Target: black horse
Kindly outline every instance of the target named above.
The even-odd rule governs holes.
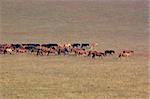
[[[81,45],[82,44],[76,43],[75,43],[71,45],[73,48],[79,48]]]
[[[57,48],[58,44],[42,44],[42,47],[47,47],[48,48],[55,47],[56,46]]]
[[[105,56],[110,55],[116,54],[115,53],[115,51],[113,50],[105,50],[104,54],[105,52]]]
[[[83,43],[82,45],[81,43],[81,48],[86,48],[90,46],[91,45],[87,43]]]

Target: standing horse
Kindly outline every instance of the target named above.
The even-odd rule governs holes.
[[[132,53],[133,55],[134,51],[132,50],[124,50],[121,52],[126,53]]]
[[[76,55],[86,55],[88,53],[85,49],[81,49],[76,51]]]
[[[13,54],[11,53],[15,50],[12,48],[7,48],[3,50],[4,52],[3,53],[5,54],[10,53],[8,54]]]
[[[37,51],[36,55],[38,56],[39,55],[43,55],[43,53],[41,49],[37,49]]]
[[[56,54],[57,51],[56,50],[53,46],[52,48],[49,48],[47,55],[47,56],[51,53]]]
[[[75,43],[71,45],[73,48],[79,48],[81,45],[82,44],[76,43]]]
[[[22,53],[28,52],[27,51],[27,49],[23,48],[19,48],[15,51]]]
[[[91,45],[87,43],[83,43],[82,45],[81,43],[81,48],[87,48]]]
[[[98,44],[96,43],[92,43],[91,42],[90,47],[91,50],[95,48]]]
[[[61,49],[60,47],[57,52],[59,56],[60,55],[62,54],[65,55],[69,52],[68,51],[66,48]]]
[[[105,56],[105,53],[96,51],[89,51],[88,54],[88,56],[91,56],[92,54],[92,58],[95,58],[97,56],[103,58],[101,57]]]
[[[76,56],[79,55],[87,54],[88,53],[84,50],[86,49],[76,48],[72,48],[71,51],[72,54],[73,52]]]
[[[115,53],[115,51],[113,50],[105,50],[104,54],[105,52],[105,56],[110,55],[116,54]]]
[[[104,58],[102,57],[106,55],[102,52],[97,52],[92,54],[92,58],[95,58],[97,56],[102,58]]]
[[[118,57],[120,58],[123,57],[127,57],[131,56],[134,52],[133,50],[123,50],[122,52],[121,50],[121,54],[120,52]]]
[[[123,57],[127,57],[131,56],[131,53],[119,53],[119,57],[118,55],[119,58]]]

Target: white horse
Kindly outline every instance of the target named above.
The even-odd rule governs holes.
[[[90,50],[94,49],[98,44],[99,43],[91,43],[90,48]]]
[[[15,50],[11,48],[7,48],[4,50],[4,54],[8,53],[11,54],[13,54],[11,53]]]

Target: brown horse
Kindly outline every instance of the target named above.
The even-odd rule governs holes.
[[[123,57],[127,57],[131,56],[131,53],[119,53],[119,57],[118,55],[119,58]]]
[[[76,55],[85,55],[89,53],[84,49],[80,49],[82,50],[77,50],[76,53]]]
[[[47,53],[47,57],[50,53],[52,54],[56,54],[57,53],[56,49],[52,48],[49,48]]]
[[[22,53],[28,52],[27,51],[27,49],[23,48],[19,48],[18,47],[17,52]]]
[[[133,55],[134,51],[132,50],[124,50],[121,52],[126,53],[132,53]]]
[[[85,49],[79,48],[72,48],[71,51],[71,53],[74,53],[76,55],[86,55],[88,53]]]
[[[120,52],[118,57],[120,58],[123,57],[128,57],[132,55],[133,55],[134,51],[132,50],[124,50]]]
[[[103,58],[101,57],[105,56],[105,53],[96,51],[89,51],[88,54],[88,56],[91,56],[92,54],[92,58],[95,58],[97,56]]]

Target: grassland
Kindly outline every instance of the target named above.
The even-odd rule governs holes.
[[[1,99],[148,99],[149,96],[148,91],[149,90],[148,75],[147,57],[141,56],[143,57],[138,57],[134,56],[129,58],[118,59],[114,56],[115,57],[109,57],[102,59],[98,58],[94,60],[90,58],[86,57],[65,56],[43,56],[39,57],[32,55],[19,54],[21,55],[7,55],[5,56],[1,55],[0,66],[0,84],[1,82],[0,89],[0,93]]]
[[[149,99],[149,90],[148,59],[148,8],[148,0],[107,0],[107,2],[103,0],[98,0],[88,1],[82,0],[78,1],[72,0],[65,0],[61,1],[57,0],[30,0],[30,2],[26,0],[0,0],[0,43],[56,43],[93,42],[97,42],[98,46],[94,49],[101,51],[108,49],[112,49],[118,52],[123,49],[131,49],[135,51],[135,55],[129,58],[118,59],[114,56],[107,57],[103,59],[92,59],[87,57],[63,56],[42,56],[38,57],[34,55],[26,54],[4,55],[0,55],[0,99]]]

